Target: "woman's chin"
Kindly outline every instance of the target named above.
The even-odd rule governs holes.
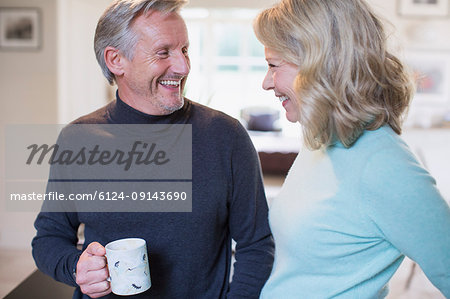
[[[293,123],[297,123],[299,120],[296,114],[294,116],[292,113],[288,112],[286,112],[286,117],[289,122]]]

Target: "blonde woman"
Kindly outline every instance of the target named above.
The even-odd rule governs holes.
[[[305,147],[294,162],[278,197],[274,199],[270,208],[269,219],[276,246],[275,262],[272,272],[261,293],[261,298],[384,298],[388,292],[388,283],[406,255],[417,262],[431,281],[445,296],[450,297],[450,208],[436,188],[434,179],[423,168],[400,137],[402,118],[412,98],[412,86],[402,63],[386,50],[386,37],[381,23],[365,2],[356,0],[284,0],[274,6],[260,13],[254,23],[255,34],[264,46],[269,69],[263,83],[263,89],[273,90],[285,109],[287,120],[301,123]]]

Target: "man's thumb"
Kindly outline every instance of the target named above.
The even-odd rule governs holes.
[[[99,256],[103,256],[106,254],[106,250],[105,249],[100,243],[96,242],[91,242],[86,249],[86,252],[91,255]]]

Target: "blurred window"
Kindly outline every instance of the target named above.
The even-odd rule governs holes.
[[[188,98],[224,112],[239,119],[241,109],[252,106],[264,106],[280,110],[280,124],[283,129],[287,129],[291,125],[284,117],[284,110],[272,91],[263,91],[262,82],[267,70],[267,65],[264,55],[264,47],[256,38],[253,32],[252,23],[258,11],[249,9],[195,9],[191,8],[182,10],[182,14],[186,22],[189,31],[190,45],[191,72],[186,87],[185,93]],[[295,127],[295,134],[298,134],[298,126]]]

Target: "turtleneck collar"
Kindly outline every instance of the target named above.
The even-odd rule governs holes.
[[[185,116],[188,109],[190,105],[190,101],[185,98],[183,107],[180,109],[170,114],[166,115],[151,115],[147,114],[135,109],[127,104],[121,100],[117,90],[116,95],[116,100],[111,103],[108,108],[108,117],[112,123],[121,124],[160,124],[185,123]]]

